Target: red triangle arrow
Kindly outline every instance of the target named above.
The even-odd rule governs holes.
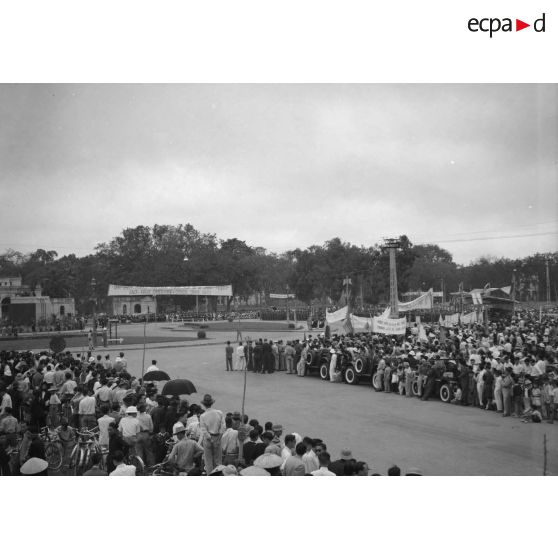
[[[524,29],[531,26],[528,24],[518,19],[516,19],[516,31],[519,31]]]

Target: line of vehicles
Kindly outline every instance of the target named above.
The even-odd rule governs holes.
[[[338,353],[336,368],[341,374],[344,382],[350,385],[363,384],[371,385],[377,391],[383,391],[383,378],[376,373],[379,360],[378,356],[370,356],[360,353],[355,353],[345,350]],[[329,372],[332,353],[330,348],[315,348],[308,351],[306,358],[306,375],[319,375],[322,380],[330,380]],[[456,374],[457,370],[455,363],[446,359],[446,370],[442,377],[435,380],[435,386],[431,396],[439,397],[441,401],[448,403],[454,398],[458,385]],[[413,396],[419,396],[419,386],[416,378],[412,384]]]

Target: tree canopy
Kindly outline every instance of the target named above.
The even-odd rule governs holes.
[[[109,242],[97,245],[94,253],[80,258],[73,254],[60,257],[54,250],[40,249],[26,255],[11,249],[0,255],[0,276],[20,275],[32,289],[41,284],[44,294],[55,297],[74,296],[79,310],[83,309],[94,294],[102,300],[111,284],[150,286],[207,285],[232,284],[234,295],[244,298],[254,293],[294,293],[298,299],[308,303],[336,303],[343,299],[343,279],[347,276],[352,280],[351,293],[356,302],[375,304],[389,299],[389,255],[381,246],[355,246],[337,237],[318,245],[300,248],[281,254],[268,253],[263,247],[252,247],[239,238],[219,239],[213,234],[202,233],[189,224],[165,225],[128,227]],[[494,286],[511,285],[512,273],[538,277],[545,286],[545,262],[548,257],[554,270],[558,264],[558,253],[533,255],[520,260],[481,258],[467,266],[460,266],[455,263],[450,252],[436,245],[413,245],[409,238],[401,235],[397,258],[398,283],[399,293],[409,290],[440,289],[443,279],[447,291],[456,290],[462,281],[466,290],[490,283]],[[92,278],[96,281],[96,293],[92,292]],[[556,287],[552,287],[552,298],[556,299]]]

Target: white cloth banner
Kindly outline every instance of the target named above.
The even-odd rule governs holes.
[[[343,320],[346,318],[347,314],[347,306],[344,307],[334,312],[330,313],[326,311],[326,320],[328,324]]]
[[[359,332],[372,331],[373,322],[373,318],[367,318],[351,315],[351,319],[354,331]]]
[[[404,335],[406,331],[406,319],[404,318],[392,319],[380,317],[374,317],[373,320],[373,327],[372,331],[375,333],[380,333],[390,335]]]
[[[477,323],[478,319],[477,318],[477,313],[478,312],[474,311],[467,314],[462,314],[461,319],[461,323],[464,324],[468,324]]]
[[[472,301],[474,305],[482,305],[482,297],[480,292],[473,292],[471,293],[472,299]]]
[[[400,312],[404,312],[417,309],[431,309],[433,304],[433,291],[431,288],[430,290],[417,298],[411,301],[407,302],[398,302],[398,308]]]
[[[509,294],[510,296],[512,287],[510,286],[505,286],[507,287],[502,287],[501,290],[507,294],[508,296]]]
[[[326,311],[326,322],[327,326],[329,326],[331,334],[346,334],[347,332],[345,321],[347,316],[347,306],[344,307],[336,311],[331,313]]]
[[[444,324],[446,327],[458,324],[459,322],[459,313],[457,313],[450,315],[446,315],[444,319]]]
[[[232,297],[232,285],[212,286],[188,286],[166,287],[145,287],[133,286],[113,285],[109,285],[108,296],[147,296],[170,295],[174,295],[191,296],[195,295],[206,296],[219,296]]]

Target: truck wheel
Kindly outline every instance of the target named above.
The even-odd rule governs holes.
[[[329,378],[329,367],[327,363],[322,363],[319,370],[319,374],[322,380],[328,380]]]
[[[352,366],[348,366],[345,371],[344,378],[345,378],[345,382],[350,385],[354,385],[358,384],[358,377],[356,373],[354,368]]]
[[[412,382],[412,392],[415,397],[419,397],[419,394],[418,383],[416,380]]]
[[[354,367],[357,373],[360,374],[363,372],[365,366],[364,359],[360,357],[355,358]]]
[[[306,361],[307,365],[311,366],[314,358],[314,355],[313,351],[309,351],[306,356]]]
[[[381,373],[375,373],[373,377],[372,382],[374,389],[379,392],[382,391],[383,387],[383,374]]]
[[[452,397],[452,392],[450,386],[447,384],[443,384],[440,388],[440,398],[442,402],[448,403],[451,401]]]

